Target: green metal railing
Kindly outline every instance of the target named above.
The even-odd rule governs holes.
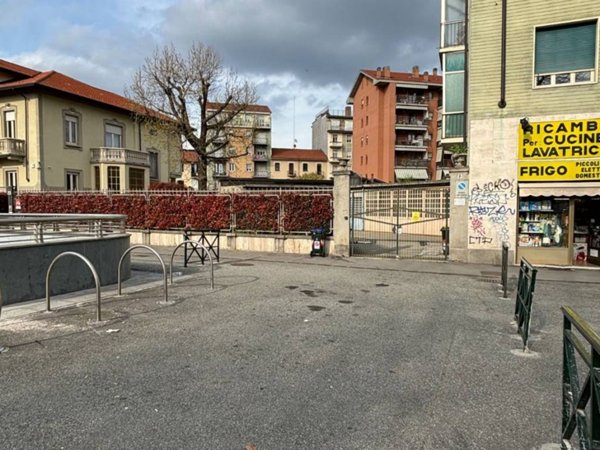
[[[536,279],[537,270],[524,258],[521,259],[518,281],[515,307],[514,320],[517,324],[518,332],[521,336],[523,340],[523,350],[527,352],[530,332],[531,312]]]
[[[600,337],[571,307],[565,306],[561,308],[563,315],[563,378],[561,450],[572,449],[571,440],[577,429],[578,435],[578,441],[580,450],[589,450],[600,449]],[[587,375],[581,384],[577,366],[576,351],[587,366],[588,370]],[[574,327],[585,341],[574,334]]]

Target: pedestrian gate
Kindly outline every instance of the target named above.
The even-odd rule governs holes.
[[[388,258],[438,259],[444,260],[448,258],[449,249],[448,245],[449,231],[448,221],[449,215],[449,182],[433,182],[420,184],[363,186],[350,188],[350,224],[351,256],[364,256]]]

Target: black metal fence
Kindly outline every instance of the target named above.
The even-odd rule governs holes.
[[[503,295],[503,298],[507,298],[508,282],[508,270],[509,248],[509,244],[506,242],[502,242],[502,254],[501,277],[501,283]]]
[[[561,308],[563,315],[563,366],[562,423],[561,446],[563,450],[574,448],[571,443],[576,430],[578,435],[578,448],[592,450],[600,448],[600,337],[571,307],[565,306]],[[578,365],[578,361],[583,362],[584,366]],[[585,373],[580,373],[579,369],[583,369]]]
[[[514,319],[517,325],[518,332],[521,336],[523,341],[524,351],[528,351],[528,343],[530,334],[531,312],[535,287],[537,271],[525,258],[521,259],[519,274],[515,307]]]

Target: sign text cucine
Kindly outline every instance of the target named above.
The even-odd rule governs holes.
[[[588,120],[576,120],[545,122],[531,122],[532,133],[526,135],[519,126],[519,148],[518,181],[600,181],[600,119],[590,119]]]

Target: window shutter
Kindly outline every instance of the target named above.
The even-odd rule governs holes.
[[[591,23],[587,23],[556,27],[543,28],[536,31],[535,70],[536,74],[563,72],[595,68],[596,50],[596,22]]]

